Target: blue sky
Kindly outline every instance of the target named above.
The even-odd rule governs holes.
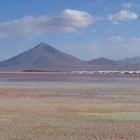
[[[74,0],[10,0],[1,0],[0,9],[0,60],[6,59],[16,55],[24,51],[33,47],[41,42],[45,42],[49,44],[62,51],[66,52],[79,58],[88,60],[99,57],[105,57],[113,59],[121,59],[127,57],[140,56],[140,0]]]

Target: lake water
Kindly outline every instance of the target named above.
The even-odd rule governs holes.
[[[16,87],[24,85],[22,86],[26,87],[31,87],[35,88],[38,87],[53,86],[62,88],[71,86],[71,88],[89,88],[93,88],[93,89],[97,87],[103,89],[104,89],[104,87],[115,89],[114,88],[120,89],[139,90],[140,92],[140,76],[138,75],[66,75],[60,74],[32,73],[7,73],[1,74],[0,72],[0,87],[11,87],[13,86]]]

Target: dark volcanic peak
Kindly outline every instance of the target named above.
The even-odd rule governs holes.
[[[35,49],[40,50],[52,52],[57,51],[56,49],[49,45],[45,43],[41,42],[41,43],[36,46],[37,47],[32,48],[33,50],[37,50]]]
[[[88,66],[87,66],[86,62],[72,56],[68,54],[62,52],[56,49],[49,45],[44,43],[41,43],[29,50],[18,55],[0,63],[0,70],[15,71],[34,70],[53,71],[69,71],[76,70],[87,69]]]

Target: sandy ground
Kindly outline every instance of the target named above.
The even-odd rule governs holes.
[[[62,82],[14,82],[4,83],[4,82],[0,84],[0,140],[140,140],[140,88],[139,83],[120,83],[116,82],[112,83],[84,83]]]

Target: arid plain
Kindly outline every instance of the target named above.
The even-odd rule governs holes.
[[[123,76],[117,75],[99,75],[81,76],[60,74],[48,74],[16,73],[8,74],[10,73],[0,73],[0,140],[139,140],[140,138],[140,75],[127,75]]]

